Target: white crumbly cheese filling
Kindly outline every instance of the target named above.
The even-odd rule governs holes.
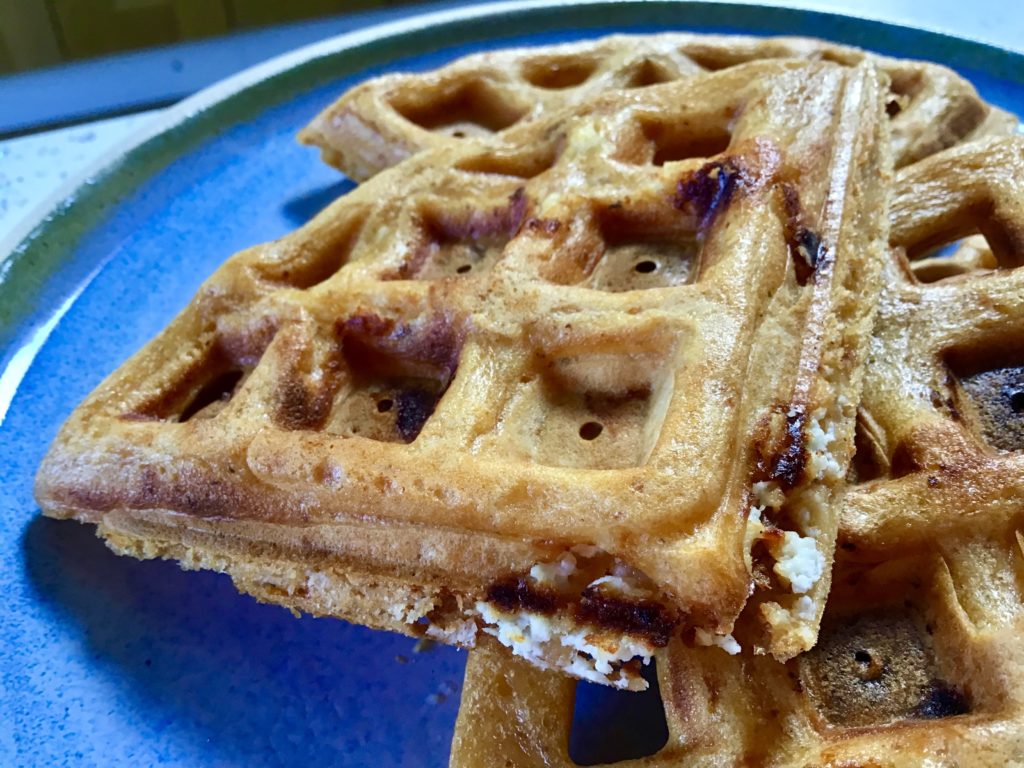
[[[475,621],[470,618],[443,628],[431,624],[425,630],[426,637],[448,643],[453,643],[465,648],[475,648],[477,633],[477,627]]]
[[[832,478],[838,478],[842,476],[842,469],[834,455],[828,448],[836,441],[835,424],[831,419],[827,421],[827,429],[822,426],[826,416],[825,408],[819,408],[811,414],[807,430],[807,449],[809,454],[808,467],[811,474],[817,479]]]
[[[820,481],[843,477],[842,469],[831,448],[837,439],[835,422],[825,408],[819,408],[810,414],[806,429],[806,448],[808,455],[808,471],[812,479],[811,486],[806,488],[793,499],[793,515],[799,531],[785,531],[781,542],[771,547],[772,554],[776,561],[772,570],[788,583],[794,593],[802,594],[810,591],[823,575],[825,567],[825,557],[818,548],[817,540],[823,536],[822,530],[813,524],[823,502],[822,493],[826,492]],[[750,544],[762,537],[767,527],[761,518],[766,509],[779,509],[788,501],[776,482],[763,481],[752,484],[753,500],[747,523],[747,539]],[[795,606],[793,614],[797,619],[812,620],[816,617],[816,610],[810,597],[802,597]],[[791,418],[797,415],[795,407],[788,414]]]
[[[485,625],[482,629],[520,656],[543,668],[558,669],[582,679],[630,690],[645,690],[648,683],[634,673],[622,670],[618,665],[636,659],[648,664],[655,648],[644,638],[599,627],[579,624],[569,615],[546,615],[530,611],[505,612],[485,600],[476,603],[476,610]],[[581,567],[577,557],[587,559],[603,553],[601,549],[588,545],[578,545],[552,562],[534,564],[529,573],[530,579],[540,586],[564,593],[576,593],[580,588]],[[625,598],[648,599],[652,593],[644,585],[643,577],[624,563],[616,562],[607,574],[591,581],[584,589],[596,588],[602,593]]]
[[[743,650],[732,634],[720,635],[698,628],[695,634],[696,644],[704,646],[716,646],[722,649],[731,655],[737,655]]]
[[[796,617],[802,620],[809,621],[814,620],[817,616],[817,607],[813,600],[808,596],[805,595],[798,598],[794,608],[794,613]]]
[[[766,508],[775,508],[779,507],[784,503],[785,499],[783,492],[774,481],[760,481],[753,484],[752,489],[754,495],[755,503],[762,511]]]
[[[594,628],[577,626],[566,618],[558,616],[550,617],[528,611],[508,614],[481,600],[475,607],[485,624],[483,631],[495,637],[515,654],[542,668],[561,670],[581,679],[629,690],[643,690],[647,688],[647,681],[635,676],[628,676],[614,665],[639,658],[647,665],[656,649],[642,639],[616,635]]]
[[[626,575],[608,575],[597,579],[590,583],[588,587],[596,587],[600,586],[604,592],[610,592],[613,594],[624,597],[645,598],[651,596],[648,591],[639,586]]]
[[[789,583],[793,592],[800,594],[810,591],[824,573],[825,565],[825,558],[819,550],[815,538],[805,537],[791,531],[786,531],[783,535],[781,547],[777,547],[774,553],[776,560],[773,571]]]
[[[577,570],[576,558],[571,553],[564,553],[553,563],[537,563],[530,569],[530,577],[539,584],[562,590],[568,586],[569,579]]]

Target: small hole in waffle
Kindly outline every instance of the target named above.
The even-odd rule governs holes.
[[[1010,402],[1010,406],[1014,413],[1019,414],[1024,413],[1024,391],[1014,391],[1010,396],[1009,400]]]
[[[891,118],[898,116],[908,108],[923,86],[921,74],[917,71],[898,71],[893,73],[893,79],[890,86],[890,90],[885,107],[887,115]]]
[[[357,316],[342,324],[342,354],[347,374],[324,426],[325,432],[388,442],[413,442],[431,416],[453,377],[458,358],[460,342],[449,326],[440,320],[422,327],[411,326],[373,316]]]
[[[551,57],[526,61],[522,68],[522,77],[532,85],[541,88],[554,90],[574,87],[586,82],[595,71],[597,62],[593,60],[585,60],[577,56],[556,58]]]
[[[624,468],[644,464],[657,438],[671,391],[666,354],[584,354],[555,358],[538,357],[532,374],[513,389],[499,419],[499,427],[494,439],[506,451],[547,466],[605,469]]]
[[[509,237],[502,233],[489,233],[477,237],[449,238],[444,235],[433,235],[414,258],[415,266],[410,268],[404,277],[422,280],[432,280],[447,277],[467,275],[472,272],[479,274],[489,271],[500,259]]]
[[[817,647],[801,658],[800,666],[812,698],[826,719],[836,726],[851,727],[888,724],[901,720],[946,717],[968,712],[966,699],[954,686],[941,679],[930,636],[914,611],[880,608],[857,615],[831,618],[823,626]]]
[[[501,259],[505,247],[517,229],[525,210],[525,199],[521,192],[514,192],[506,204],[495,205],[492,209],[468,209],[454,212],[437,210],[425,210],[422,214],[421,235],[411,254],[399,268],[385,275],[385,279],[406,279],[429,280],[485,274]]]
[[[404,90],[391,102],[391,106],[406,119],[424,129],[457,137],[482,136],[505,129],[519,120],[527,110],[514,102],[511,94],[501,87],[484,80],[469,80],[461,83],[442,83],[434,87],[411,88]]]
[[[582,682],[576,685],[575,703],[569,741],[569,757],[577,765],[592,765],[612,763],[654,755],[664,747],[668,739],[668,728],[658,686],[655,661],[642,668],[642,674],[649,684],[648,690],[638,692],[619,691],[609,687]]]
[[[598,211],[598,217],[604,248],[603,254],[584,282],[587,287],[610,292],[618,292],[677,286],[692,282],[697,272],[700,250],[695,232],[680,226],[678,213],[673,210],[652,210],[647,206],[626,203]]]

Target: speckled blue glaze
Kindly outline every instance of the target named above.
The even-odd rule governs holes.
[[[39,326],[89,281],[53,330],[21,383],[0,431],[0,677],[0,766],[270,766],[274,765],[445,766],[465,656],[449,647],[414,655],[411,640],[326,619],[299,618],[238,594],[225,576],[181,572],[175,564],[113,557],[87,527],[42,519],[31,496],[33,473],[62,420],[96,384],[183,308],[201,281],[231,253],[299,226],[351,185],[293,140],[298,129],[346,86],[385,69],[427,69],[472,50],[518,42],[546,43],[630,28],[637,31],[671,28],[811,34],[952,64],[975,82],[986,99],[1024,114],[1024,87],[1006,73],[1006,53],[913,31],[818,14],[735,7],[726,25],[721,11],[705,16],[698,4],[673,8],[655,4],[633,19],[611,8],[527,14],[511,27],[520,37],[476,40],[404,59],[393,58],[386,67],[339,68],[340,77],[311,76],[308,84],[249,88],[232,121],[162,138],[166,163],[134,179],[119,176],[123,196],[104,211],[49,272],[40,268],[26,313],[0,328],[12,342],[0,359],[6,365]],[[59,236],[59,215],[25,252],[30,260],[43,252],[40,238]],[[454,38],[449,31],[437,31],[421,51]],[[14,295],[0,266],[0,298]],[[567,32],[575,18],[581,25],[615,25]]]

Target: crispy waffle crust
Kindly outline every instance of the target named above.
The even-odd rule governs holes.
[[[468,56],[440,69],[424,73],[385,75],[355,86],[313,120],[299,136],[302,141],[320,148],[325,161],[360,181],[423,150],[469,143],[503,134],[542,115],[610,91],[633,90],[725,69],[755,60],[790,59],[833,62],[850,67],[870,60],[890,78],[885,110],[891,119],[891,135],[895,167],[902,167],[962,141],[993,134],[1009,133],[1017,118],[982,101],[971,84],[947,68],[930,63],[896,59],[814,39],[791,37],[765,38],[671,33],[646,36],[617,36],[557,46],[512,49]]]
[[[718,644],[744,643],[786,658],[813,645],[828,585],[842,481],[851,454],[862,357],[875,304],[887,226],[886,189],[891,185],[882,81],[873,66],[760,61],[627,93],[610,94],[477,142],[425,151],[358,188],[290,236],[231,257],[166,330],[107,379],[73,414],[49,451],[37,478],[36,495],[45,514],[93,523],[116,552],[227,572],[244,592],[291,608],[474,647],[480,641],[507,645],[537,664],[625,688],[644,687],[636,664],[683,631]]]
[[[746,654],[737,657],[676,641],[658,657],[658,673],[669,733],[665,747],[653,757],[616,765],[919,766],[923,765],[1006,766],[1024,761],[1024,699],[1021,682],[1024,622],[1024,554],[1020,529],[1024,507],[1024,270],[1016,269],[1024,255],[1024,138],[992,139],[948,150],[899,173],[893,205],[892,252],[867,367],[857,432],[857,450],[843,513],[833,583],[817,647],[785,664]],[[574,683],[486,651],[471,654],[452,754],[452,766],[572,766],[568,753]],[[953,273],[915,275],[914,268],[937,258],[936,247],[966,237],[971,241],[943,257],[955,260]],[[988,252],[989,262],[958,261],[964,248]]]

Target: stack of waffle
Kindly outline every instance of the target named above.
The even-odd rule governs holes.
[[[947,69],[809,40],[659,35],[481,55],[426,74],[385,76],[352,89],[312,122],[300,137],[361,184],[292,235],[229,258],[172,324],[103,383],[70,417],[40,469],[36,495],[46,515],[91,522],[116,552],[217,570],[263,601],[472,648],[452,756],[454,766],[573,765],[568,752],[576,678],[634,691],[648,687],[642,669],[655,659],[670,738],[644,765],[999,765],[1024,758],[1024,702],[1017,636],[1024,627],[1024,367],[1024,181],[1024,144],[1013,117],[982,102],[969,84]]]

